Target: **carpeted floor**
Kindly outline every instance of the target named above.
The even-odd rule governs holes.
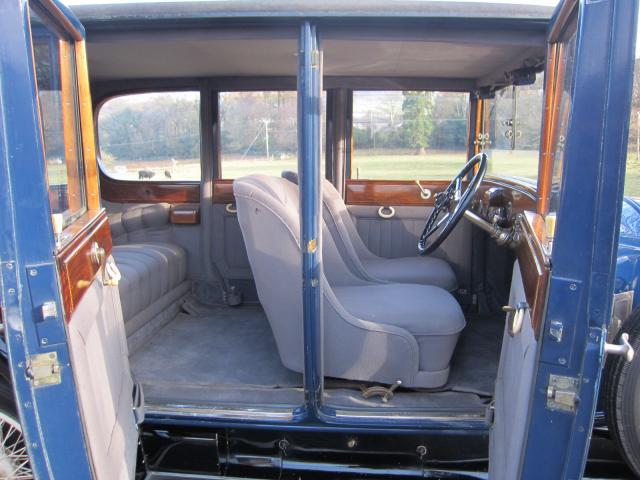
[[[199,310],[192,315],[181,313],[152,339],[132,356],[131,363],[135,378],[143,383],[147,400],[156,403],[240,404],[247,405],[263,404],[299,405],[303,400],[302,375],[286,369],[281,363],[270,327],[263,310],[258,306],[246,306],[235,308],[221,306]],[[439,391],[400,391],[385,407],[446,409],[454,405],[463,408],[483,408],[492,393],[497,370],[504,321],[501,316],[471,318],[461,336],[453,358],[449,383]],[[381,405],[379,399],[364,400],[354,382],[327,379],[324,399],[333,406],[356,407]]]
[[[446,388],[452,391],[477,393],[486,396],[492,396],[494,391],[494,385],[497,374],[505,321],[503,314],[476,316],[467,319],[467,325],[461,334],[451,362],[451,371]]]

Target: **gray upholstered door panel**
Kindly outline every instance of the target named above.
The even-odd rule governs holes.
[[[521,462],[524,452],[528,413],[533,386],[538,346],[531,323],[531,318],[528,311],[525,315],[521,331],[512,337],[505,329],[495,390],[495,414],[490,436],[490,452],[489,475],[492,480],[507,480],[519,478]],[[514,307],[520,302],[526,301],[526,297],[519,265],[517,261],[514,266],[509,304]]]
[[[358,232],[366,245],[376,255],[389,258],[408,257],[417,255],[417,243],[425,224],[426,217],[431,211],[432,207],[406,206],[394,206],[395,214],[390,218],[383,218],[378,214],[380,206],[371,206],[349,205],[348,209],[355,221]],[[453,268],[461,286],[468,286],[470,282],[471,252],[471,238],[472,226],[463,218],[444,244],[432,255],[447,261]]]
[[[118,287],[104,285],[99,274],[81,300],[72,315],[67,327],[73,372],[78,389],[78,395],[88,447],[97,479],[125,480],[134,478],[136,463],[138,432],[134,416],[132,396],[133,386]]]
[[[227,206],[223,204],[214,204],[213,211],[213,236],[211,244],[212,252],[212,259],[221,275],[226,279],[251,279],[252,275],[244,241],[236,213],[227,212]]]

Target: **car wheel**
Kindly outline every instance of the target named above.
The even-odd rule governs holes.
[[[604,407],[609,430],[616,442],[623,457],[636,476],[640,477],[640,317],[640,309],[638,309],[626,320],[616,338],[617,341],[621,334],[625,332],[629,334],[629,342],[633,347],[636,353],[632,362],[628,362],[621,356],[609,356],[606,360],[604,375],[603,391]]]
[[[4,382],[0,381],[0,479],[25,480],[30,480],[34,478],[29,459],[21,425],[15,410],[12,388]]]

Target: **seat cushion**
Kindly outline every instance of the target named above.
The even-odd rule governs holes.
[[[447,370],[459,335],[466,324],[463,312],[454,297],[442,288],[426,285],[404,284],[373,284],[365,286],[349,286],[335,287],[334,292],[343,307],[353,315],[361,319],[402,328],[406,330],[415,337],[419,345],[420,357],[419,363],[421,371],[430,372]]]
[[[416,255],[412,257],[392,258],[385,258],[379,257],[363,259],[362,262],[367,272],[373,277],[382,280],[393,282],[412,284],[431,285],[439,287],[451,292],[457,290],[457,281],[455,273],[449,264],[444,260],[437,258]]]
[[[167,243],[141,243],[114,246],[112,254],[122,275],[119,286],[123,315],[125,323],[185,280],[187,273],[187,256],[185,250],[178,245]]]

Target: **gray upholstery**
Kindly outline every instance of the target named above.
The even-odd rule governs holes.
[[[204,250],[201,246],[201,237],[202,225],[172,224],[170,220],[171,207],[168,203],[146,204],[131,204],[115,203],[102,201],[107,211],[114,245],[122,245],[148,243],[173,244],[181,247],[187,254],[187,269],[189,278],[196,280],[203,279],[205,267],[203,260]]]
[[[400,380],[408,387],[439,387],[446,383],[449,371],[449,363],[457,338],[465,323],[461,309],[447,291],[436,287],[420,285],[388,285],[366,280],[354,274],[344,261],[332,237],[325,228],[323,234],[321,287],[323,291],[324,374],[331,377],[388,383]],[[287,368],[299,372],[303,370],[302,298],[299,208],[298,187],[282,178],[254,175],[235,180],[234,187],[239,220],[261,303],[272,328],[281,360]]]
[[[137,243],[114,246],[112,254],[122,275],[119,287],[126,333],[129,340],[129,347],[133,352],[178,312],[178,301],[189,292],[190,285],[187,279],[187,256],[185,250],[178,245],[167,243]]]
[[[399,258],[384,258],[376,255],[368,249],[359,234],[351,216],[340,194],[328,180],[323,180],[323,214],[328,229],[342,257],[354,274],[367,281],[378,281],[404,283],[412,283],[438,286],[450,291],[456,290],[458,284],[455,273],[449,264],[442,259],[429,256],[418,256]],[[297,184],[297,173],[286,171],[281,175],[291,182]]]
[[[134,417],[132,397],[133,384],[129,364],[127,346],[117,288],[103,285],[99,274],[77,306],[67,326],[72,368],[78,391],[78,399],[86,436],[87,444],[96,480],[118,480],[133,479],[136,465],[138,433]],[[63,375],[68,373],[65,367]]]
[[[530,314],[527,310],[521,331],[511,338],[505,326],[495,392],[495,414],[490,436],[489,463],[489,475],[492,480],[506,480],[519,478],[525,446],[525,438],[528,425],[524,419],[529,418],[531,393],[534,387],[538,345],[532,326]],[[519,262],[514,263],[509,305],[516,305],[520,302],[526,301],[526,297]],[[513,422],[513,419],[523,420]]]

